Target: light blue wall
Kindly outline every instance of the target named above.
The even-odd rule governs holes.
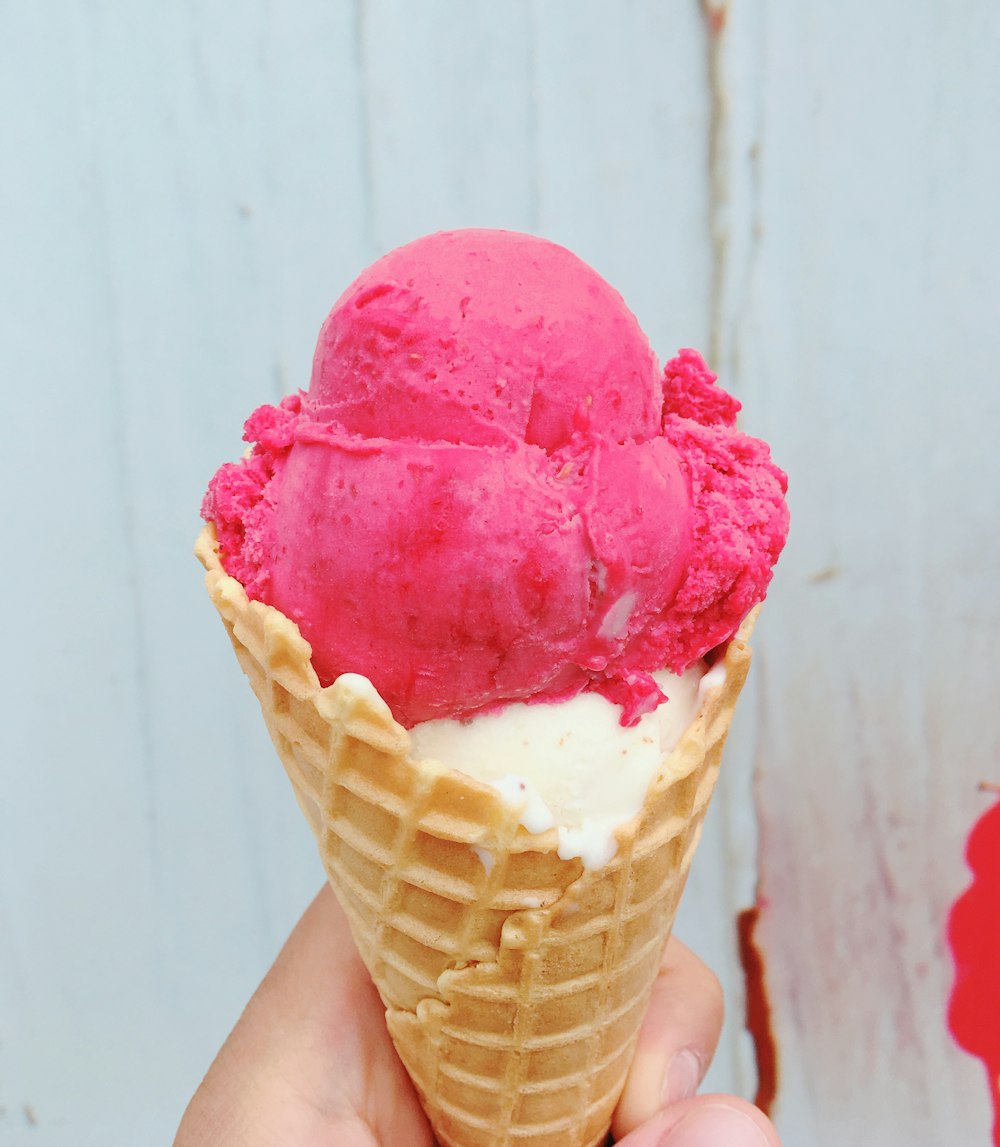
[[[819,4],[679,0],[463,2],[458,0],[10,1],[0,6],[0,377],[6,409],[0,815],[0,1142],[18,1147],[109,1147],[168,1141],[190,1092],[321,877],[320,866],[191,557],[202,491],[215,466],[238,453],[241,421],[255,405],[306,383],[315,331],[341,288],[378,253],[428,230],[476,223],[535,231],[574,248],[624,293],[662,357],[684,344],[704,347],[792,478],[793,537],[760,628],[760,652],[679,928],[720,970],[733,1006],[712,1084],[753,1095],[753,1063],[741,1025],[733,917],[752,900],[758,875],[767,904],[761,927],[784,1071],[778,1117],[790,1145],[984,1143],[989,1120],[978,1066],[949,1046],[942,1019],[950,972],[940,934],[946,909],[965,880],[961,838],[983,803],[974,782],[1000,773],[1000,723],[991,653],[1000,638],[1000,461],[998,158],[1000,9],[988,0]]]

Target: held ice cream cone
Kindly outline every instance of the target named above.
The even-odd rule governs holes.
[[[518,811],[496,789],[441,763],[411,756],[409,735],[367,681],[348,673],[322,689],[311,661],[311,650],[294,623],[274,608],[248,599],[242,585],[221,568],[214,529],[206,526],[195,551],[207,570],[207,587],[262,708],[269,732],[315,835],[331,885],[347,913],[355,940],[385,1005],[388,1028],[443,1147],[591,1147],[603,1141],[621,1090],[717,775],[730,718],[748,669],[750,618],[729,643],[694,719],[652,780],[640,814],[618,829],[616,855],[600,869],[586,870],[579,859],[560,859],[555,829],[532,835],[521,825]]]
[[[763,599],[787,532],[786,480],[764,444],[735,428],[738,407],[694,350],[682,350],[662,368],[622,296],[570,251],[532,236],[472,229],[427,236],[385,255],[360,275],[335,304],[320,332],[309,388],[255,411],[246,422],[247,455],[215,473],[201,511],[208,525],[198,545],[213,599],[226,623],[386,1009],[388,1027],[443,1147],[588,1147],[602,1140],[621,1089],[717,771],[728,722],[749,662],[746,619]]]

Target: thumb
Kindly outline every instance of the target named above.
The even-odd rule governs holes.
[[[759,1109],[743,1100],[723,1095],[706,1095],[674,1106],[618,1141],[618,1147],[781,1147],[775,1128]]]

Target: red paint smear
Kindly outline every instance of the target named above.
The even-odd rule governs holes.
[[[761,951],[755,940],[755,933],[763,903],[760,899],[756,905],[741,912],[737,918],[737,926],[740,962],[744,971],[746,1007],[745,1026],[753,1041],[758,1080],[755,1105],[770,1117],[778,1086],[778,1062],[777,1045],[773,1030],[771,1008],[766,984],[765,965]]]
[[[973,883],[952,907],[947,932],[955,964],[955,978],[948,1013],[949,1028],[959,1045],[983,1061],[987,1072],[995,1116],[993,1138],[995,1147],[1000,1147],[1000,804],[999,800],[976,824],[969,837],[966,850],[967,862],[974,875]]]

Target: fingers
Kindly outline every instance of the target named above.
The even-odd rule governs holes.
[[[731,1096],[707,1095],[676,1104],[617,1142],[619,1147],[781,1147],[775,1128],[762,1112],[751,1104]]]
[[[412,1087],[394,1051],[385,1028],[384,1009],[353,944],[343,913],[330,890],[325,887],[304,915],[230,1036],[187,1110],[174,1147],[309,1147],[336,1141],[341,1147],[376,1147],[405,1141],[411,1147],[432,1147],[433,1141]],[[716,977],[679,941],[671,940],[654,986],[649,1011],[640,1034],[635,1059],[612,1127],[620,1147],[781,1147],[773,1127],[753,1105],[727,1096],[692,1097],[713,1055],[722,1025],[722,993]]]
[[[723,1022],[723,994],[717,976],[679,940],[670,938],[653,990],[649,1009],[640,1033],[635,1056],[612,1126],[616,1140],[624,1137],[668,1106],[693,1096],[707,1069],[717,1045]]]
[[[618,1147],[781,1147],[773,1124],[752,1104],[727,1095],[693,1096],[710,1063],[721,1032],[723,1016],[723,994],[716,975],[679,941],[671,938],[654,986],[649,1010],[640,1033],[636,1054],[612,1126]]]
[[[275,963],[247,1007],[188,1108],[174,1147],[272,1147],[336,1141],[346,1147],[398,1142],[430,1147],[431,1138],[411,1085],[393,1049],[385,1027],[384,1009],[354,946],[345,917],[329,887],[324,887],[297,925]]]

